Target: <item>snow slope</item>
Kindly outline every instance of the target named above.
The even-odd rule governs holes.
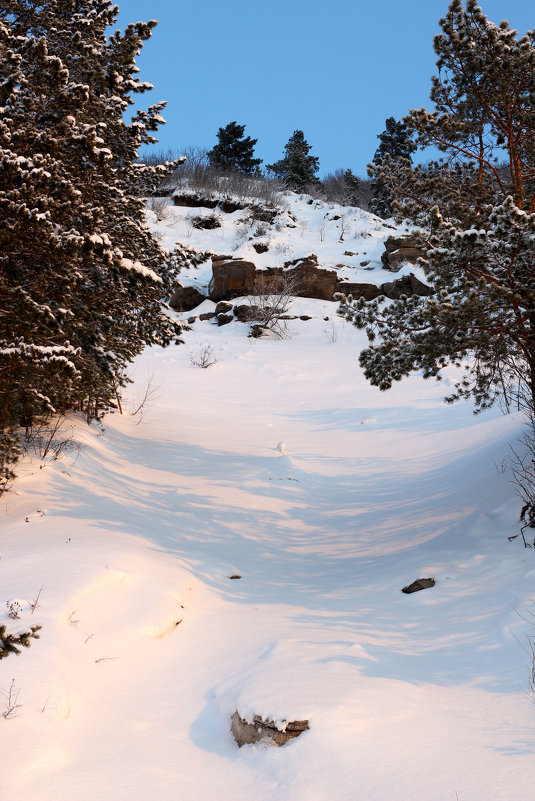
[[[0,721],[3,760],[0,801],[162,801],[214,799],[276,801],[533,801],[534,709],[527,694],[531,666],[528,654],[535,568],[533,552],[506,538],[517,532],[518,500],[502,464],[520,431],[521,419],[493,410],[475,418],[468,403],[447,408],[441,400],[448,387],[414,377],[383,394],[366,384],[356,361],[364,336],[337,317],[335,303],[296,298],[292,312],[313,318],[291,321],[289,339],[249,339],[241,322],[219,327],[197,320],[180,347],[147,350],[135,363],[122,414],[109,415],[101,428],[72,417],[64,430],[80,444],[55,460],[28,454],[12,492],[1,498],[0,623],[15,631],[40,623],[41,638],[22,654],[0,661],[0,710],[5,711],[10,682],[19,693],[14,715]],[[237,748],[229,729],[233,710],[250,719],[256,714],[278,720],[309,719],[311,729],[280,749],[261,743]],[[168,219],[154,225],[169,238],[185,242],[175,208]],[[206,370],[193,367],[189,359],[209,344],[218,362]],[[436,587],[411,595],[400,589],[420,576],[434,576]],[[17,600],[23,609],[20,619],[9,619],[5,602]],[[133,417],[148,384],[155,390],[141,412]],[[356,237],[350,250],[364,250],[372,237]],[[308,221],[303,236],[314,238],[318,222]],[[336,264],[338,241],[326,241]],[[233,222],[226,220],[223,234],[231,237]]]

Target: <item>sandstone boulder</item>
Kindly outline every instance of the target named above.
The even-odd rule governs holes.
[[[193,286],[184,286],[178,281],[169,302],[169,304],[176,312],[189,311],[197,306],[206,299],[206,296],[204,295]]]
[[[394,281],[382,284],[381,288],[382,294],[391,299],[398,299],[403,295],[411,296],[409,295],[429,296],[433,294],[433,289],[419,280],[412,273]]]
[[[241,304],[234,307],[233,311],[236,319],[242,322],[249,322],[255,320],[259,321],[265,312],[260,306],[253,304]]]
[[[394,272],[397,272],[405,262],[415,264],[420,257],[426,258],[426,251],[414,238],[408,237],[395,237],[389,236],[385,242],[385,251],[381,257],[384,269]]]
[[[335,292],[340,292],[347,296],[350,295],[355,299],[363,298],[367,301],[374,299],[383,293],[380,287],[374,284],[368,283],[362,283],[346,281],[339,281],[336,286]]]
[[[332,301],[337,282],[337,274],[335,270],[329,270],[319,267],[316,254],[311,254],[304,258],[286,262],[284,266],[288,268],[284,272],[288,279],[295,287],[295,294],[301,297],[313,298]]]
[[[223,260],[213,259],[212,260],[213,282],[210,298],[215,301],[226,300],[250,294],[254,288],[256,269],[253,263],[241,259]]]

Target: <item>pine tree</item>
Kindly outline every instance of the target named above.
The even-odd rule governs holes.
[[[354,175],[351,169],[346,169],[343,174],[344,198],[344,204],[351,206],[358,206],[359,202],[360,181],[358,177]]]
[[[125,381],[125,365],[149,343],[168,344],[179,336],[179,328],[167,318],[161,302],[168,292],[177,267],[174,257],[164,252],[144,225],[144,205],[138,194],[155,185],[174,165],[158,168],[135,164],[139,145],[156,141],[152,135],[162,121],[162,102],[134,115],[130,123],[124,122],[124,112],[133,102],[131,95],[153,88],[136,77],[135,57],[156,23],[136,23],[108,38],[105,31],[116,22],[118,10],[109,0],[53,0],[39,5],[31,0],[5,0],[0,11],[0,192],[0,432],[0,484],[10,477],[20,428],[57,411],[82,408],[90,420],[106,410]]]
[[[375,152],[371,165],[368,165],[368,174],[374,179],[371,186],[373,197],[371,203],[372,210],[379,216],[387,218],[393,214],[392,203],[394,196],[388,183],[381,178],[385,157],[389,156],[389,163],[393,160],[403,159],[410,164],[412,160],[410,155],[417,148],[410,138],[407,125],[402,121],[398,121],[393,117],[388,117],[385,122],[385,130],[378,137],[381,143]]]
[[[370,382],[384,389],[416,370],[440,379],[440,370],[452,362],[464,368],[464,376],[447,400],[472,397],[478,410],[489,406],[498,396],[525,409],[532,417],[535,410],[535,262],[535,31],[520,38],[505,20],[498,26],[489,21],[474,0],[468,0],[465,11],[461,0],[453,0],[434,43],[440,75],[433,78],[431,96],[436,110],[413,110],[405,120],[417,146],[436,145],[446,157],[425,166],[413,167],[386,154],[382,174],[398,197],[395,206],[399,218],[411,219],[417,227],[428,257],[422,267],[435,293],[428,298],[404,297],[385,308],[380,300],[368,304],[350,301],[343,303],[341,311],[359,327],[366,328],[371,346],[361,353],[360,361]]]
[[[233,121],[223,128],[219,128],[217,133],[218,143],[207,154],[210,165],[224,171],[233,171],[245,174],[257,174],[262,160],[254,158],[254,147],[259,140],[244,136],[245,126]]]
[[[1,624],[0,629],[0,660],[7,657],[11,654],[21,654],[21,647],[30,647],[31,643],[31,639],[38,639],[41,637],[37,632],[42,628],[40,625],[32,626],[29,631],[18,633],[20,634],[7,633],[6,626]]]
[[[306,192],[310,186],[320,183],[316,175],[319,168],[319,158],[309,155],[311,147],[305,139],[302,130],[295,130],[285,147],[285,157],[271,165],[267,165],[267,169],[283,180],[284,184],[290,189],[297,192]]]

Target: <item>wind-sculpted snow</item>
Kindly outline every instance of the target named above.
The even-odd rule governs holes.
[[[69,420],[80,448],[41,461],[36,453],[22,461],[20,477],[2,505],[2,624],[7,618],[5,602],[15,599],[21,604],[20,630],[41,624],[40,639],[6,662],[0,689],[5,695],[12,677],[19,689],[20,717],[0,721],[4,736],[2,798],[38,801],[163,800],[356,801],[448,801],[531,801],[533,793],[533,707],[526,695],[531,667],[527,637],[532,634],[533,554],[507,538],[517,533],[518,502],[504,462],[519,433],[520,419],[492,410],[475,417],[468,403],[447,407],[441,399],[458,375],[446,369],[445,386],[415,377],[383,394],[368,385],[356,363],[365,338],[336,314],[336,303],[295,298],[287,340],[247,338],[245,325],[235,322],[221,328],[199,319],[177,347],[148,349],[136,360],[122,409],[91,428],[75,416]],[[230,731],[234,711],[247,720],[309,721],[309,729],[280,749],[259,743],[238,748]],[[408,596],[400,590],[421,576],[434,577],[435,586]],[[206,370],[193,367],[191,357],[209,345],[216,361]],[[29,606],[42,587],[33,615]]]

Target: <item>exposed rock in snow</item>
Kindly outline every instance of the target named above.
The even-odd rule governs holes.
[[[239,748],[246,744],[253,744],[261,740],[270,740],[277,746],[282,746],[290,740],[297,737],[304,731],[309,729],[308,720],[286,722],[279,724],[270,720],[264,720],[259,715],[255,715],[251,724],[240,716],[237,710],[232,715],[231,729]],[[280,724],[283,728],[278,728]]]

